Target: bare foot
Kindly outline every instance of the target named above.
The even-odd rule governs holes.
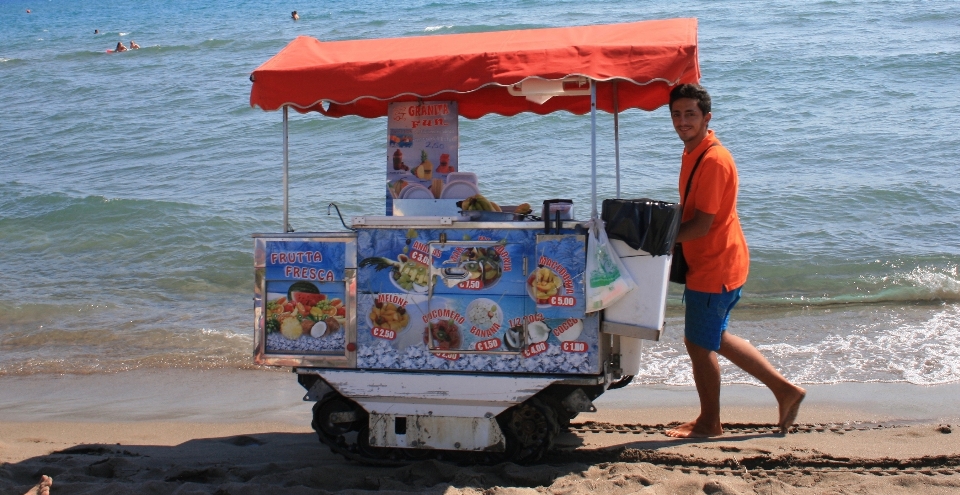
[[[676,438],[706,438],[720,436],[724,433],[722,427],[718,422],[716,425],[702,425],[699,419],[682,424],[674,429],[668,430],[664,433],[668,436]]]
[[[779,404],[780,420],[778,424],[781,433],[785,434],[789,432],[789,428],[795,423],[801,403],[805,397],[806,391],[799,387],[795,387],[794,393],[784,398]]]
[[[24,495],[50,495],[50,487],[52,486],[53,482],[52,478],[46,475],[42,475],[41,480],[38,484],[26,492]]]

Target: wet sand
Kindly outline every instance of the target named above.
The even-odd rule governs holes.
[[[467,466],[431,460],[400,467],[369,467],[345,460],[320,445],[310,427],[310,403],[301,402],[303,391],[290,373],[253,371],[130,372],[111,375],[3,377],[0,387],[0,493],[23,494],[45,474],[55,479],[50,493],[328,493],[368,491],[447,493],[678,493],[958,493],[960,483],[960,384],[922,387],[905,384],[846,384],[811,386],[800,415],[798,432],[783,437],[770,430],[777,411],[767,390],[749,386],[726,386],[722,397],[727,434],[716,439],[674,440],[663,435],[661,425],[692,418],[697,409],[696,392],[690,387],[632,387],[607,393],[596,402],[599,412],[575,417],[576,431],[562,433],[554,450],[539,464],[525,467],[507,463],[491,466]],[[632,425],[630,431],[608,433],[614,425]]]

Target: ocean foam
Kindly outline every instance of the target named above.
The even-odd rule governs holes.
[[[804,384],[824,384],[844,382],[904,382],[919,385],[932,385],[960,382],[960,305],[952,304],[931,312],[925,308],[898,310],[883,307],[871,308],[851,308],[843,311],[821,310],[821,315],[790,316],[769,320],[732,321],[730,331],[738,335],[747,337],[782,374],[792,381]],[[648,346],[644,350],[641,371],[633,384],[693,385],[692,370],[683,344],[676,337]],[[723,383],[762,384],[724,359],[720,359]],[[675,330],[674,334],[682,333],[682,319]]]

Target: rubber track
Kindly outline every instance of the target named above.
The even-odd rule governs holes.
[[[750,477],[757,477],[837,472],[848,472],[876,476],[911,474],[928,475],[960,475],[960,455],[938,455],[905,459],[887,458],[852,458],[823,455],[799,457],[789,454],[775,456],[761,455],[719,460],[698,458],[684,455],[620,447],[606,449],[553,451],[543,458],[544,462],[578,462],[591,463],[614,462],[646,462],[668,469],[685,473]],[[644,435],[661,434],[680,423],[664,425],[622,424],[587,422],[570,425],[569,432],[578,433],[629,435]],[[854,422],[840,423],[799,424],[791,428],[791,433],[826,433],[843,434],[854,431],[865,431],[905,427],[910,425],[903,424]],[[723,425],[725,433],[750,434],[780,434],[776,425],[740,423]],[[935,428],[942,433],[952,433],[949,425],[941,425]]]
[[[318,433],[320,442],[329,447],[332,452],[340,455],[346,458],[366,465],[391,467],[408,465],[414,461],[408,460],[380,459],[367,457],[362,455],[358,452],[354,452],[355,444],[352,449],[351,446],[344,445],[336,439],[324,434]]]
[[[610,433],[633,434],[652,434],[663,433],[667,430],[679,426],[680,423],[650,425],[636,424],[615,424],[598,422],[572,423],[567,430],[577,433]],[[797,424],[790,428],[790,433],[820,433],[829,431],[839,433],[904,427],[908,425],[886,423],[888,424],[855,422],[856,423],[837,423]],[[760,434],[779,433],[779,426],[768,424],[740,423],[724,423],[723,428],[725,433],[756,433]]]
[[[832,472],[882,476],[889,475],[916,474],[929,476],[944,475],[960,475],[960,455],[926,456],[906,459],[884,458],[851,458],[822,455],[799,457],[789,454],[774,456],[767,455],[747,456],[735,459],[717,460],[692,457],[684,455],[620,447],[592,450],[554,449],[546,453],[539,462],[549,464],[577,462],[594,464],[609,462],[644,462],[677,472],[759,478]],[[361,454],[356,445],[346,445],[339,439],[319,434],[320,441],[338,455],[365,465],[390,467],[404,466],[431,459],[465,465],[488,463],[488,457],[481,453],[432,451],[417,459],[404,458],[398,451],[387,458],[370,458]],[[680,423],[651,425],[588,422],[571,424],[567,431],[574,433],[629,435],[646,435],[661,434]],[[850,423],[798,424],[791,429],[791,433],[842,433],[908,427],[904,424],[854,422]],[[733,423],[724,425],[724,432],[740,434],[780,434],[777,426],[768,424]],[[949,427],[941,425],[938,429],[945,428],[944,433],[950,433]]]

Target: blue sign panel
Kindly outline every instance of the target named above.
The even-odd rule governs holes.
[[[585,237],[578,235],[543,235],[538,238],[529,274],[526,280],[528,293],[538,312],[549,318],[558,318],[575,317],[585,313],[585,291],[584,284],[585,262]]]
[[[529,246],[517,243],[510,243],[506,241],[493,242],[480,236],[479,242],[465,241],[440,245],[436,244],[432,245],[432,265],[438,275],[438,279],[434,288],[434,293],[472,295],[509,295],[524,296],[524,287],[523,262],[528,253],[526,251]]]
[[[406,294],[363,294],[358,297],[357,363],[359,368],[437,371],[454,370],[459,371],[582,374],[596,374],[600,372],[599,351],[599,320],[596,314],[582,318],[548,319],[541,314],[523,314],[519,309],[525,305],[524,298],[505,298],[499,301],[483,298],[468,298],[460,296],[436,297],[428,302],[427,296]]]
[[[532,255],[535,235],[533,230],[449,229],[364,229],[358,232],[358,291],[371,293],[394,292],[426,294],[432,284],[435,291],[446,293],[524,295],[523,282],[523,258]],[[469,272],[467,278],[456,280],[451,288],[441,280],[439,269],[452,268],[460,273]],[[440,244],[440,239],[446,239],[449,244]]]
[[[319,282],[343,281],[344,277],[346,244],[342,242],[320,242],[305,240],[267,240],[265,248],[265,267],[267,280],[307,280]]]
[[[384,228],[358,230],[357,364],[359,368],[474,372],[600,374],[599,345],[599,319],[597,314],[584,315],[585,236],[578,235],[538,235],[539,229],[442,229]]]

